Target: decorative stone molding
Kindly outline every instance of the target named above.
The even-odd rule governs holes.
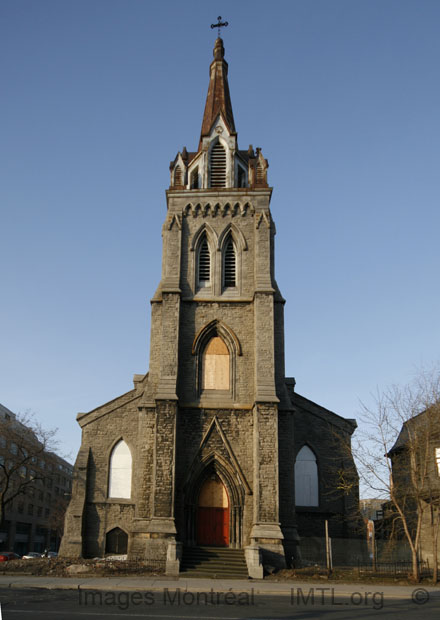
[[[257,215],[256,220],[256,228],[259,229],[262,222],[264,222],[267,228],[270,228],[271,217],[269,211],[262,211]]]
[[[172,229],[174,222],[177,226],[179,230],[181,230],[182,224],[182,216],[177,214],[172,214],[174,215],[169,215],[167,219],[168,230]]]
[[[247,202],[243,203],[238,202],[234,203],[229,202],[221,203],[208,203],[201,204],[199,203],[193,205],[192,203],[187,204],[183,209],[183,217],[189,217],[190,215],[194,218],[200,216],[205,217],[210,216],[214,217],[219,214],[223,217],[230,215],[231,217],[235,217],[239,215],[243,217],[248,214],[252,215],[255,211],[251,203]]]

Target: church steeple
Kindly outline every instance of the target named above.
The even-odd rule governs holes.
[[[223,57],[225,52],[222,39],[218,37],[215,42],[213,53],[214,59],[210,66],[210,78],[201,131],[199,146],[199,150],[201,149],[203,137],[209,136],[213,124],[221,113],[230,134],[236,133],[230,96],[228,81],[227,77],[228,73],[228,64]]]
[[[214,59],[210,65],[210,77],[203,118],[198,150],[194,152],[188,152],[185,147],[170,163],[170,191],[199,191],[209,189],[225,189],[268,188],[267,173],[268,163],[258,148],[255,153],[251,145],[247,151],[239,150],[228,82],[228,65],[224,58],[225,52],[222,39],[218,37],[215,42],[213,53]]]

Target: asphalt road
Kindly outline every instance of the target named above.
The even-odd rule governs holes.
[[[234,592],[224,593],[190,592],[174,587],[163,591],[96,591],[0,588],[1,620],[51,620],[90,620],[126,618],[146,618],[170,620],[193,618],[200,620],[240,620],[244,619],[267,620],[283,619],[310,620],[315,619],[344,620],[393,619],[405,616],[405,620],[437,620],[440,616],[440,592],[426,596],[421,592],[418,602],[406,598],[388,598],[380,593],[354,593],[350,596],[342,595],[325,588],[303,589],[294,588],[290,595],[256,595]]]

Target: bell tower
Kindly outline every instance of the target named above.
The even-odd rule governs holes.
[[[186,544],[197,544],[197,511],[194,507],[196,488],[209,474],[222,477],[220,448],[209,444],[212,422],[222,437],[222,450],[227,446],[231,480],[238,477],[240,498],[230,525],[232,546],[258,545],[270,553],[272,563],[285,564],[279,513],[278,409],[292,409],[284,382],[283,301],[274,277],[274,244],[275,228],[269,207],[272,191],[267,182],[268,163],[260,149],[239,150],[228,84],[228,65],[224,58],[223,40],[216,38],[198,150],[192,153],[183,148],[170,164],[170,186],[167,192],[167,213],[162,232],[163,240],[162,279],[152,301],[152,319],[149,381],[140,407],[156,410],[155,471],[161,474],[153,482],[153,513],[149,528],[151,534],[177,535]],[[186,478],[174,466],[179,463],[189,472]],[[202,456],[204,439],[211,461]],[[199,441],[191,430],[195,425],[199,431]]]

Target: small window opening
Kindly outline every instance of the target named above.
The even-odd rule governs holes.
[[[192,171],[191,176],[190,189],[199,189],[199,174],[198,167],[197,167]]]
[[[237,187],[241,188],[246,187],[246,174],[244,170],[241,166],[238,166],[237,173]]]
[[[108,553],[122,555],[127,553],[128,541],[128,537],[127,533],[117,527],[110,531],[106,534],[106,538],[105,553],[110,554]]]

